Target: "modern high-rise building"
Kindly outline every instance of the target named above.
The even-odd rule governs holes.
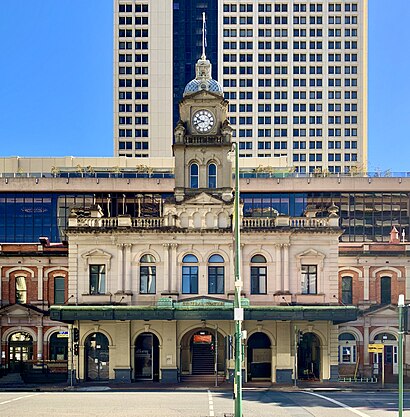
[[[288,166],[300,173],[311,172],[341,173],[367,170],[367,0],[261,0],[114,0],[114,152],[116,156],[143,157],[166,157],[172,155],[173,131],[178,115],[177,107],[185,85],[195,77],[194,64],[201,54],[202,40],[202,12],[207,15],[207,56],[213,64],[213,77],[220,81],[229,104],[230,121],[243,158],[257,158],[257,165],[273,165],[276,157],[286,158]]]

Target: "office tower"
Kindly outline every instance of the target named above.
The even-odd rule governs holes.
[[[160,157],[171,156],[172,135],[177,115],[177,103],[182,97],[182,87],[195,77],[194,65],[201,52],[202,11],[207,13],[207,56],[213,64],[215,78],[223,85],[225,97],[229,100],[230,121],[234,129],[234,140],[238,141],[242,158],[257,158],[255,165],[273,165],[276,157],[286,158],[286,165],[297,172],[323,172],[340,173],[367,170],[367,0],[336,1],[276,0],[255,1],[213,0],[115,0],[114,87],[114,139],[115,155]]]

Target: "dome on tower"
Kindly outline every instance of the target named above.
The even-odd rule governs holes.
[[[203,90],[208,91],[222,95],[223,91],[221,86],[218,81],[212,79],[211,74],[211,64],[209,60],[202,56],[196,63],[196,78],[190,81],[186,86],[184,90],[183,97]]]

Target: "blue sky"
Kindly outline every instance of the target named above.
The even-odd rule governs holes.
[[[0,156],[109,156],[113,155],[112,126],[112,39],[113,29],[112,0],[26,0],[26,1],[0,1]],[[410,83],[408,79],[410,64],[410,49],[407,31],[410,19],[410,0],[369,0],[369,170],[410,171],[410,130],[407,125],[410,120]]]

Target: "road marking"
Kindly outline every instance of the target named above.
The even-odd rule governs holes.
[[[349,406],[348,405],[333,399],[316,393],[304,391],[304,393],[312,395],[323,399],[333,403],[354,413],[362,417],[370,417],[369,415],[353,408]]]
[[[213,403],[212,394],[210,390],[206,391],[208,392],[209,408],[209,417],[213,417],[215,416],[214,412]]]
[[[9,400],[1,402],[0,401],[0,405],[2,405],[16,401],[27,398],[40,395],[42,393],[35,393],[37,394],[32,394],[20,397],[19,397]]]

